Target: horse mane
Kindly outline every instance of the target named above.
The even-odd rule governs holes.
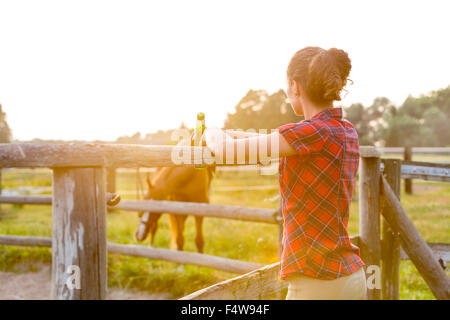
[[[177,186],[171,186],[176,187],[182,185],[190,178],[191,178],[194,172],[193,170],[186,167],[186,169],[179,170],[175,169],[181,167],[158,167],[154,176],[152,180],[147,172],[147,182],[154,187],[160,187],[160,181],[166,186],[168,182],[177,182]],[[216,171],[216,164],[205,166],[208,174],[209,181],[211,181]],[[190,141],[187,139],[181,139],[176,145],[190,145]]]

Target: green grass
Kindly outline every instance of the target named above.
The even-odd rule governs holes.
[[[110,287],[132,288],[151,293],[170,293],[174,299],[192,292],[236,275],[202,267],[178,264],[141,258],[116,255],[108,255],[108,282]],[[267,264],[277,261],[278,230],[276,225],[210,218],[205,218],[203,227],[205,239],[205,253],[223,257]],[[450,243],[450,184],[446,183],[413,181],[417,192],[413,195],[402,194],[402,204],[426,241]],[[214,191],[215,187],[255,185],[277,185],[277,175],[263,176],[249,172],[217,172],[211,197],[211,203],[270,208],[277,208],[279,202],[267,200],[278,194],[278,190],[260,190],[232,192]],[[11,205],[2,205],[0,216],[0,234],[42,236],[51,237],[51,207],[26,205],[22,207]],[[0,246],[0,270],[18,272],[26,270],[34,271],[39,263],[51,263],[51,249],[4,246]],[[108,240],[115,243],[135,244],[134,235],[138,222],[137,214],[129,212],[116,212],[108,215]],[[430,299],[434,298],[414,266],[410,261],[401,262],[401,274],[400,295],[401,299]],[[3,172],[3,187],[34,186],[51,186],[51,174],[49,170],[36,169],[32,170],[15,169]],[[156,247],[168,248],[170,237],[167,214],[159,222],[159,227],[155,243]],[[119,172],[117,180],[117,190],[134,190],[136,185],[135,172]],[[194,218],[190,217],[186,221],[185,238],[185,251],[196,251]],[[353,235],[358,234],[358,202],[352,202],[349,224],[349,233]],[[135,195],[127,195],[123,197],[133,199]]]

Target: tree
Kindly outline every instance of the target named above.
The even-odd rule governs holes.
[[[394,106],[392,106],[388,98],[384,97],[376,97],[373,102],[372,105],[366,108],[360,103],[353,104],[348,108],[344,110],[346,119],[350,121],[355,127],[358,133],[360,145],[373,145],[382,138],[381,132],[383,127],[385,126],[384,116],[387,110]]]
[[[131,136],[122,136],[116,139],[116,143],[123,144],[142,144],[141,132],[137,132]]]
[[[358,134],[359,138],[360,145],[369,145],[373,144],[368,135],[370,130],[369,126],[369,122],[367,120],[366,112],[366,108],[360,103],[356,103],[343,110],[345,113],[345,118],[353,124]]]
[[[387,125],[383,130],[383,139],[386,147],[411,146],[418,146],[417,143],[418,137],[420,137],[421,130],[419,121],[411,116],[403,114],[399,115],[390,115],[386,117]]]
[[[448,116],[450,113],[450,85],[446,88],[434,91],[427,95],[422,95],[417,98],[410,96],[406,99],[400,108],[402,114],[406,114],[417,119],[423,119],[425,112],[434,107],[438,108],[442,112]]]
[[[11,142],[12,136],[11,130],[6,120],[6,113],[2,111],[2,106],[0,103],[0,143],[7,143]]]
[[[450,119],[450,85],[446,88],[434,91],[427,95],[422,95],[417,98],[409,96],[399,108],[388,116],[387,125],[383,133],[382,140],[384,140],[386,146],[450,146],[450,128],[448,124]]]
[[[424,127],[428,128],[432,132],[435,139],[435,144],[438,146],[446,146],[450,144],[450,127],[449,123],[450,119],[449,114],[446,114],[437,107],[436,106],[432,106],[423,113],[423,121]]]
[[[257,130],[262,129],[275,129],[284,124],[293,122],[297,122],[303,118],[296,116],[292,109],[291,105],[287,101],[287,94],[281,89],[270,96],[265,90],[249,90],[247,93],[239,102],[235,107],[235,113],[228,113],[224,125],[224,129],[242,129],[244,130],[253,129]]]
[[[227,113],[227,118],[225,119],[224,128],[227,129],[241,129],[246,130],[252,128],[256,128],[258,121],[258,113],[259,109],[263,107],[264,102],[267,97],[267,92],[263,90],[249,90],[247,93],[239,102],[235,107],[235,113]]]

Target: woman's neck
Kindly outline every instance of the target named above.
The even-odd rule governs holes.
[[[309,120],[314,116],[319,113],[328,108],[333,107],[332,105],[330,106],[318,106],[314,104],[309,101],[304,101],[303,106],[303,110],[304,116],[306,120]]]

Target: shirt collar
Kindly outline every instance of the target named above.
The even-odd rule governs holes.
[[[311,118],[311,119],[322,118],[326,117],[327,118],[342,119],[343,117],[343,113],[342,108],[338,107],[330,107],[318,113]]]

